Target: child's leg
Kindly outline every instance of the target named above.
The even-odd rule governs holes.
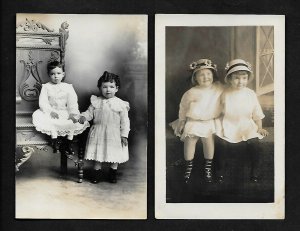
[[[76,154],[75,153],[74,149],[74,145],[73,141],[74,135],[75,134],[72,133],[68,134],[67,139],[67,152],[72,155]]]
[[[73,132],[72,134],[71,132],[69,135],[68,133],[67,139],[69,140],[73,140],[74,136]]]
[[[94,164],[94,170],[100,170],[102,166],[102,163],[97,161],[95,161]]]
[[[222,182],[224,178],[224,168],[226,164],[226,160],[227,156],[228,145],[227,141],[224,140],[218,137],[216,137],[215,142],[215,152],[214,159],[216,174],[219,182]]]
[[[212,182],[212,166],[214,154],[214,138],[211,134],[211,136],[205,138],[203,137],[201,138],[203,146],[203,150],[205,161],[205,168],[204,166],[205,174],[205,178],[207,182]]]
[[[118,167],[118,163],[111,163],[110,168],[115,169],[115,171]]]
[[[185,183],[188,183],[192,171],[193,165],[193,160],[194,158],[196,145],[199,138],[197,137],[186,137],[184,143],[184,150],[185,168],[184,177]]]
[[[58,152],[60,146],[60,142],[58,138],[58,135],[56,131],[52,131],[51,133],[52,145],[54,154],[55,153],[57,153],[57,150]]]
[[[251,166],[251,180],[255,182],[259,181],[258,180],[260,164],[260,154],[258,138],[254,138],[247,141],[247,152],[250,158]]]
[[[92,183],[96,183],[95,184],[99,182],[100,182],[102,174],[101,167],[102,167],[102,163],[97,161],[95,161],[94,164],[94,168],[92,178]]]
[[[109,176],[109,181],[112,183],[117,183],[117,173],[118,163],[111,163],[110,167]]]
[[[187,161],[193,160],[194,158],[196,146],[197,142],[199,138],[197,137],[186,137],[184,143],[184,159]]]

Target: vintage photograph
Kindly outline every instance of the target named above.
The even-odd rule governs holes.
[[[217,219],[284,219],[284,81],[284,16],[224,15],[156,15],[155,36],[156,47],[155,62],[155,155],[156,159],[155,164],[155,214],[156,218]]]
[[[147,56],[148,19],[146,15],[48,14],[16,14],[16,140],[15,163],[15,218],[28,219],[147,219],[147,99],[148,95]]]

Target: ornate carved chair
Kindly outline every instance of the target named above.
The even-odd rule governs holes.
[[[68,23],[63,21],[58,33],[39,22],[26,19],[26,21],[21,23],[16,26],[16,147],[16,172],[21,165],[30,158],[31,154],[35,152],[35,149],[43,149],[47,151],[47,145],[49,141],[47,136],[36,131],[32,123],[32,114],[38,107],[38,100],[42,85],[42,83],[48,82],[49,78],[47,74],[46,67],[49,62],[57,60],[64,63],[66,41],[68,38]],[[82,182],[83,176],[83,145],[79,145],[78,152],[78,157],[71,158],[78,167],[78,182]],[[62,148],[61,153],[61,174],[67,174],[67,156]]]

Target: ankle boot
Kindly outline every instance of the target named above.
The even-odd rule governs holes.
[[[92,178],[91,182],[95,184],[100,182],[102,177],[102,173],[101,169],[97,170],[93,170]]]
[[[53,153],[57,153],[57,152],[59,149],[61,144],[61,140],[57,138],[53,139],[52,138],[52,143]]]
[[[74,146],[73,140],[67,140],[67,148],[66,149],[67,155],[75,155]]]
[[[205,180],[207,183],[211,183],[212,181],[212,160],[210,159],[205,159],[205,165],[204,169],[205,175]]]
[[[112,183],[117,183],[117,169],[114,169],[110,168],[109,173],[109,182]]]
[[[185,161],[185,168],[184,177],[184,181],[186,184],[189,183],[192,170],[193,166],[193,160],[189,160]]]

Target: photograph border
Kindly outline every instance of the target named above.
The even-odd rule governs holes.
[[[285,219],[285,131],[285,35],[285,15],[247,15],[195,14],[168,14],[170,15],[157,14],[155,17],[155,117],[155,217],[158,219]],[[274,128],[275,132],[274,137],[274,203],[166,203],[166,146],[165,97],[165,76],[166,72],[165,61],[166,56],[165,51],[166,44],[165,31],[166,26],[261,26],[274,26],[274,80]]]

